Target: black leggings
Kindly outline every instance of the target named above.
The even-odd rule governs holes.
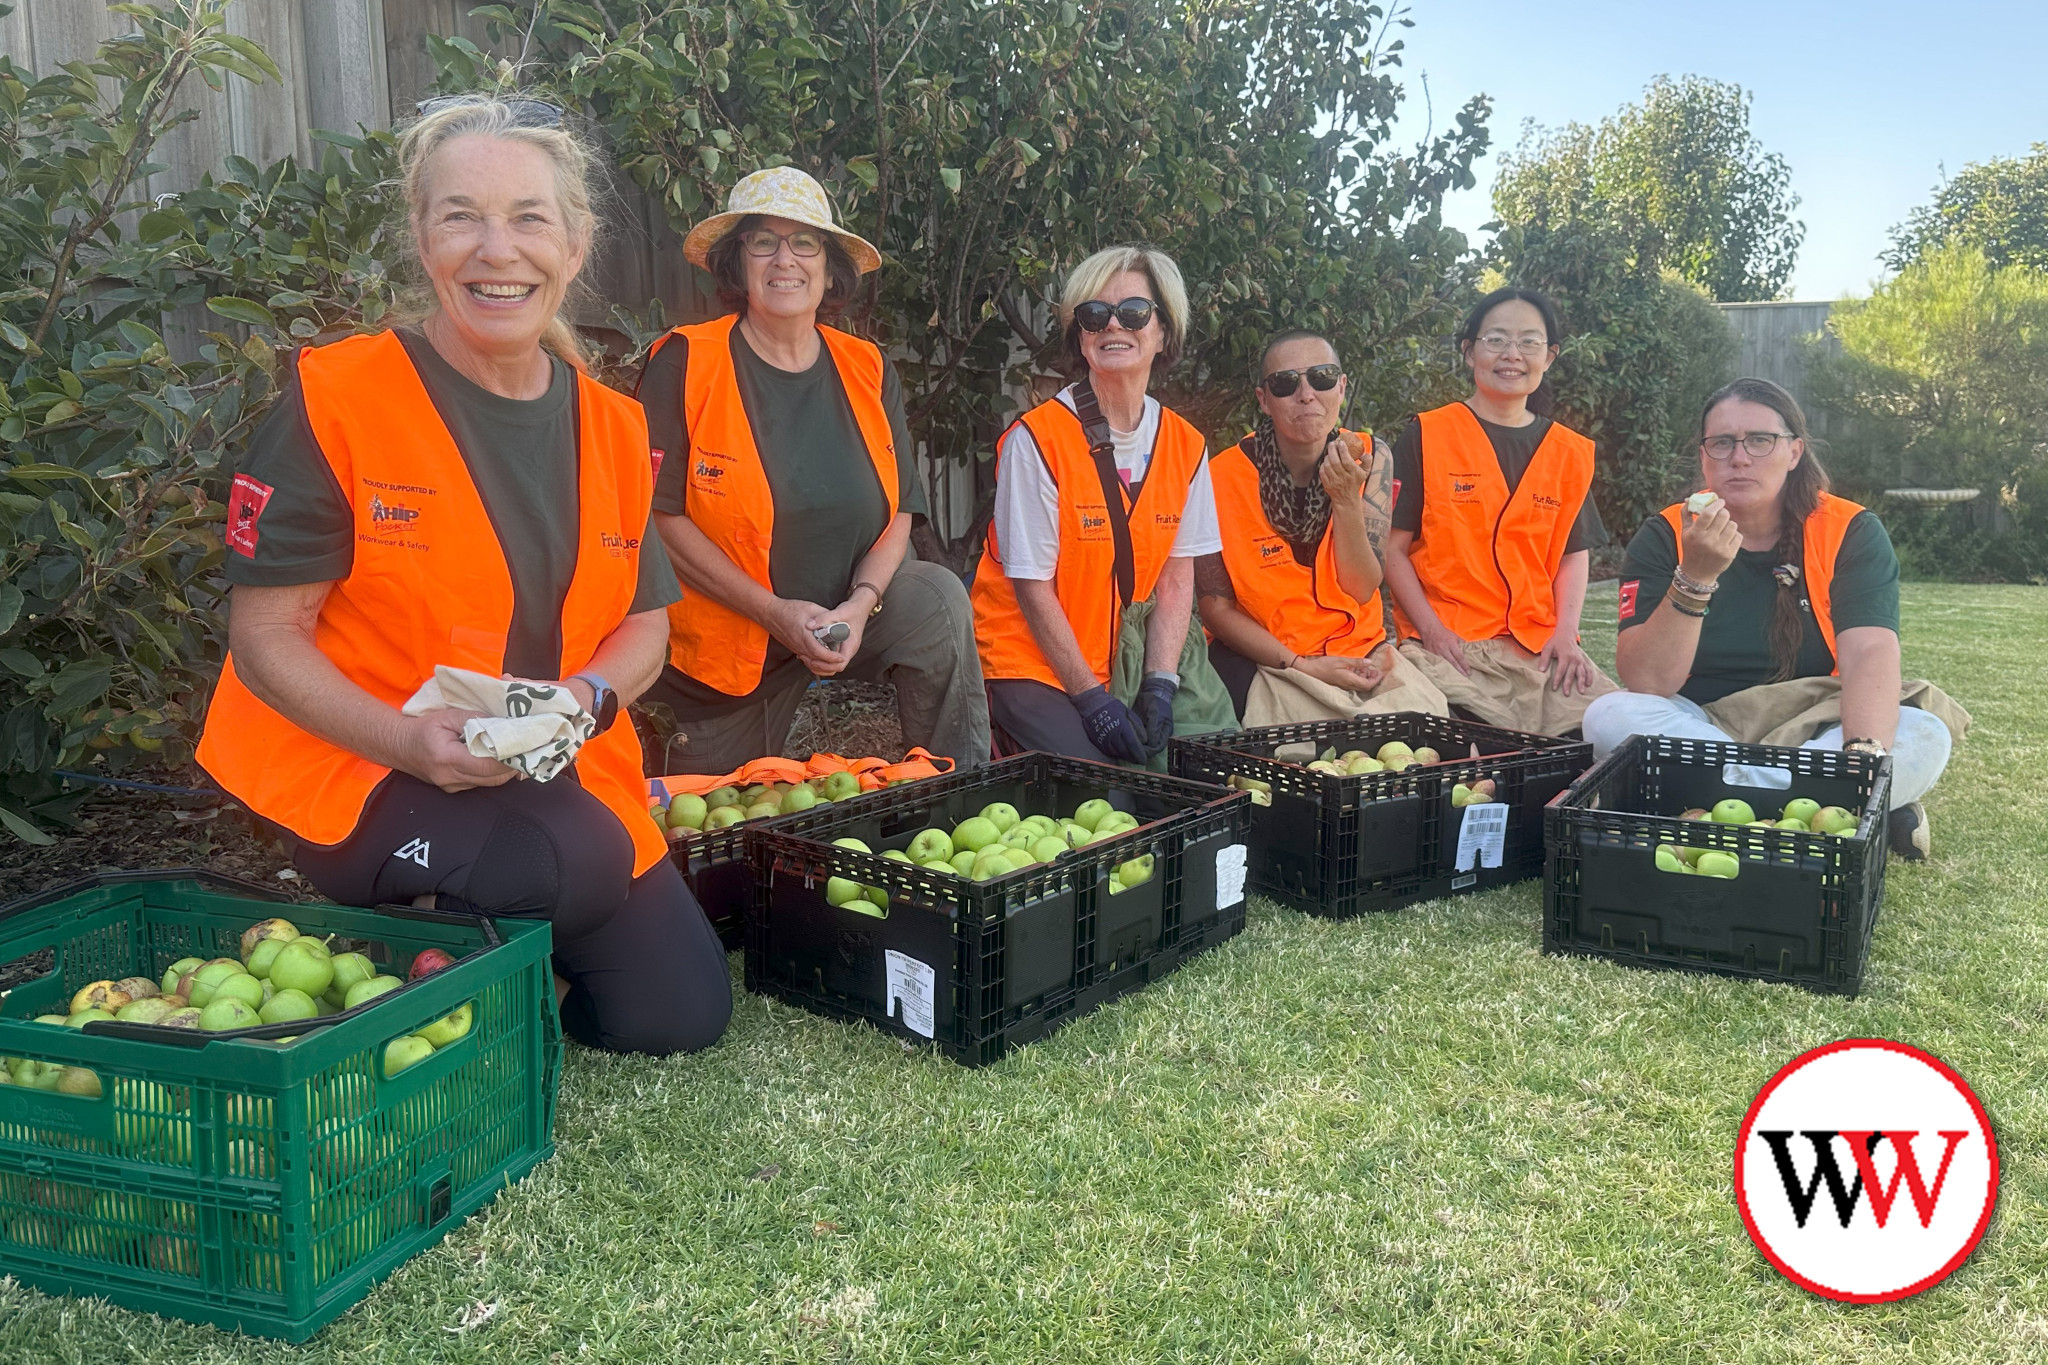
[[[565,1032],[588,1046],[660,1056],[705,1048],[720,1037],[732,1013],[731,987],[724,950],[676,867],[666,859],[634,879],[632,841],[613,813],[566,774],[546,784],[523,780],[453,794],[396,771],[375,789],[353,834],[338,845],[298,844],[294,864],[325,894],[346,905],[408,904],[423,894],[482,915],[545,918],[553,924],[553,967],[571,986],[561,1006]]]

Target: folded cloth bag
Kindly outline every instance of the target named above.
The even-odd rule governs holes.
[[[1178,666],[1181,681],[1173,702],[1174,735],[1186,736],[1241,729],[1227,688],[1209,660],[1206,635],[1197,609],[1193,611]],[[1144,676],[1147,645],[1146,629],[1155,603],[1149,599],[1132,603],[1123,613],[1118,652],[1113,663],[1109,692],[1128,706],[1133,702]],[[1169,750],[1163,750],[1142,767],[1162,774],[1168,771]]]
[[[471,755],[494,758],[536,781],[547,782],[569,766],[582,746],[595,732],[596,722],[568,689],[555,683],[493,676],[446,666],[437,666],[435,673],[400,709],[408,717],[451,708],[482,713],[464,722],[463,737]]]

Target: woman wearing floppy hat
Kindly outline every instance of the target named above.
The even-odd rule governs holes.
[[[819,322],[840,310],[882,258],[872,244],[836,225],[823,187],[795,167],[757,171],[734,185],[725,211],[697,225],[685,238],[685,257],[712,273],[726,317],[675,329],[654,348],[638,386],[657,462],[653,521],[683,586],[683,601],[670,608],[670,659],[646,699],[669,706],[687,740],[671,770],[718,774],[782,749],[797,706],[813,678],[840,676],[894,684],[905,741],[972,767],[990,753],[987,714],[966,589],[946,568],[906,559],[912,517],[926,512],[895,370],[875,345]]]

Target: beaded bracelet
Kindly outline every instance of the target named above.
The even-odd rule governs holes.
[[[1692,578],[1681,566],[1673,571],[1673,584],[1688,595],[1702,599],[1709,599],[1718,588],[1718,579],[1710,582],[1704,582]]]
[[[1704,619],[1708,613],[1708,608],[1703,604],[1698,609],[1685,605],[1676,590],[1667,593],[1667,601],[1679,614],[1696,619]]]

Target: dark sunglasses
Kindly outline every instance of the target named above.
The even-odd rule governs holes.
[[[550,128],[560,126],[565,112],[562,106],[544,100],[522,97],[493,101],[490,97],[473,94],[434,97],[418,102],[415,107],[420,116],[428,117],[448,109],[496,102],[504,104],[512,114],[514,126],[526,128]]]
[[[1133,296],[1113,305],[1100,300],[1090,300],[1076,306],[1073,311],[1074,320],[1082,329],[1092,333],[1099,333],[1106,330],[1112,317],[1128,332],[1142,331],[1150,322],[1156,309],[1153,300]]]
[[[1321,364],[1302,370],[1283,370],[1267,374],[1260,384],[1276,398],[1289,397],[1297,391],[1301,380],[1305,375],[1312,389],[1318,392],[1329,392],[1345,377],[1341,366],[1334,364]]]

